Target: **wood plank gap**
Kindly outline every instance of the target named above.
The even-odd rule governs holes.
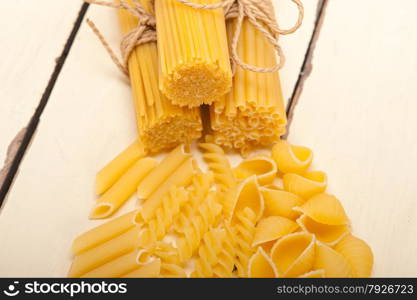
[[[324,19],[325,15],[325,11],[327,6],[328,0],[320,0],[320,2],[317,9],[317,13],[315,22],[314,27],[304,59],[301,67],[300,72],[291,96],[288,103],[286,112],[287,116],[287,129],[286,133],[282,138],[286,140],[289,134],[290,128],[294,113],[295,108],[300,98],[303,88],[305,81],[311,73],[313,67],[312,62],[314,55],[315,46],[319,36]]]
[[[89,6],[89,3],[83,3],[77,17],[70,34],[66,42],[62,52],[58,59],[57,59],[55,67],[41,98],[35,112],[31,118],[26,128],[26,131],[14,158],[13,159],[2,183],[0,189],[0,209],[18,171],[20,164],[38,126],[40,119],[59,76],[76,37]]]

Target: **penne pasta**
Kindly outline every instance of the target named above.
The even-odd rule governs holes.
[[[69,277],[79,277],[113,260],[118,257],[133,251],[137,246],[140,229],[139,227],[134,227],[118,236],[74,257],[69,273]]]
[[[132,166],[127,171],[118,181],[97,200],[90,214],[90,219],[100,219],[108,217],[115,213],[135,192],[138,185],[143,179],[149,173],[156,167],[157,163],[154,159],[146,157],[139,160]]]
[[[190,153],[186,153],[184,145],[179,145],[166,156],[153,171],[149,173],[139,185],[137,191],[137,193],[140,199],[147,199],[177,168],[187,159],[191,157]]]
[[[153,261],[143,265],[134,270],[129,273],[123,275],[122,278],[133,278],[158,277],[160,273],[161,269],[161,261],[162,260],[158,259],[153,260]]]
[[[127,170],[130,166],[140,158],[144,157],[146,154],[143,144],[138,140],[137,140],[118,155],[98,172],[96,176],[96,193],[100,195],[109,189]]]
[[[80,254],[121,234],[135,226],[135,219],[139,211],[135,210],[125,214],[100,225],[84,233],[79,236],[73,241],[72,248],[72,253],[76,255]]]

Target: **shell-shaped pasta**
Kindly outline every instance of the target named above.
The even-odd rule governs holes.
[[[303,215],[297,219],[297,222],[301,228],[305,231],[315,235],[317,240],[328,245],[332,246],[339,242],[341,239],[350,233],[350,227],[347,225],[329,225],[320,223],[305,215]]]
[[[315,237],[310,234],[302,232],[296,232],[288,235],[278,240],[271,249],[271,258],[277,268],[280,277],[296,277],[306,273],[312,269],[314,263],[315,249]]]
[[[261,155],[263,156],[258,156],[246,159],[237,166],[234,170],[234,174],[237,179],[242,180],[247,178],[253,175],[256,175],[258,180],[259,184],[264,185],[272,183],[276,176],[277,171],[277,167],[275,161],[271,158],[267,156]]]
[[[293,210],[293,208],[301,205],[305,202],[302,198],[292,193],[288,192],[269,187],[262,187],[261,190],[264,199],[265,207],[264,216],[280,216],[294,220],[300,216],[300,212]]]
[[[301,206],[293,209],[297,210],[306,215],[315,221],[323,224],[332,225],[344,225],[350,223],[344,209],[340,202],[335,196],[323,193],[316,195],[311,198]]]
[[[352,275],[355,277],[368,277],[371,275],[373,266],[373,254],[371,249],[367,243],[360,239],[351,235],[348,235],[340,241],[334,248],[334,250],[342,255],[349,263],[352,268]]]
[[[278,277],[278,273],[274,264],[269,256],[265,252],[261,247],[258,247],[257,252],[250,258],[248,266],[248,277],[253,278],[274,278]]]
[[[324,278],[325,276],[325,271],[323,270],[315,270],[308,272],[298,277],[301,278]]]
[[[307,172],[302,175],[291,173],[285,174],[283,177],[284,189],[289,192],[293,193],[305,199],[308,199],[317,194],[324,192],[327,186],[327,177],[325,173],[320,171],[313,171],[311,172]]]
[[[316,247],[315,253],[316,252],[313,269],[321,269],[325,271],[326,277],[351,277],[352,273],[352,269],[347,260],[342,255],[331,248],[330,247],[320,243],[317,243],[315,249]]]
[[[251,176],[242,182],[239,187],[238,191],[236,195],[235,203],[232,216],[232,222],[236,221],[235,217],[237,212],[242,211],[247,207],[251,209],[255,213],[256,217],[256,222],[262,217],[264,209],[264,200],[262,195],[260,189],[256,176]]]
[[[304,173],[311,164],[313,157],[313,153],[309,148],[301,146],[293,145],[284,140],[281,140],[275,144],[272,149],[272,156],[276,163],[280,172],[285,173],[293,173],[300,174]]]
[[[264,243],[276,240],[295,231],[298,227],[297,223],[289,219],[283,217],[277,216],[272,216],[261,219],[257,225],[255,230],[255,234],[253,242],[253,246],[257,246]]]

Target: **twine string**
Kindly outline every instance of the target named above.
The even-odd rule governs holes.
[[[304,9],[301,0],[290,0],[298,7],[298,18],[295,25],[287,29],[281,29],[278,25],[275,18],[271,0],[222,0],[221,2],[213,4],[200,4],[184,0],[174,0],[191,8],[211,10],[223,8],[226,20],[236,19],[236,24],[230,48],[232,66],[233,70],[238,64],[241,68],[255,72],[266,73],[274,72],[282,68],[285,62],[285,57],[283,51],[278,42],[279,35],[285,35],[293,33],[301,26],[304,15]],[[125,9],[139,20],[137,27],[124,36],[120,45],[121,49],[122,60],[119,59],[99,30],[91,20],[87,20],[88,24],[104,46],[113,61],[120,70],[128,76],[128,62],[130,55],[137,45],[157,41],[156,32],[156,21],[154,16],[146,11],[139,0],[133,0],[133,6],[129,5],[125,0],[120,0],[119,4],[111,2],[98,0],[83,0],[87,3],[105,6],[117,9]],[[237,50],[243,22],[245,17],[260,32],[264,35],[274,48],[278,56],[278,63],[270,67],[260,67],[249,64],[243,61],[238,55]]]

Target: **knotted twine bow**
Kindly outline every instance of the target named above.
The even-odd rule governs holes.
[[[278,71],[285,64],[285,56],[278,42],[279,35],[285,35],[293,33],[301,26],[304,15],[304,10],[301,0],[290,0],[296,4],[299,12],[297,21],[295,25],[288,29],[281,29],[276,22],[271,1],[269,0],[227,0],[214,4],[199,4],[191,2],[187,0],[174,0],[192,8],[211,10],[222,8],[224,9],[226,19],[238,18],[230,47],[231,55],[231,60],[233,64],[254,72],[267,73]],[[145,43],[156,41],[156,21],[154,16],[146,11],[138,0],[133,0],[133,6],[129,5],[125,0],[120,0],[120,4],[116,4],[111,2],[96,0],[84,0],[85,2],[114,8],[126,10],[139,19],[138,26],[127,34],[123,38],[120,46],[123,62],[120,61],[103,36],[91,20],[87,19],[87,22],[102,43],[112,59],[122,72],[129,76],[128,69],[128,59],[135,47]],[[271,67],[258,67],[245,63],[239,56],[237,52],[237,47],[241,32],[243,21],[246,16],[250,23],[268,39],[275,49],[279,59],[277,64]]]

